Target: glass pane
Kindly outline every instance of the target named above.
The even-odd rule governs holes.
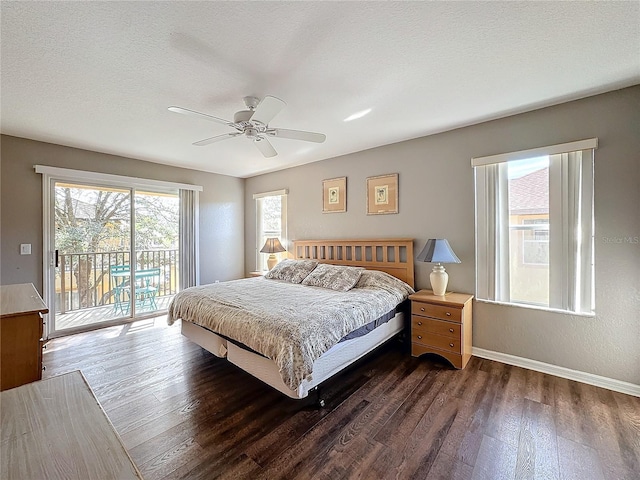
[[[549,165],[548,156],[512,162],[508,163],[509,193],[509,228],[510,300],[515,302],[549,306]]]
[[[283,239],[282,224],[283,207],[282,200],[282,196],[277,195],[275,196],[269,196],[258,199],[258,207],[257,211],[260,216],[259,223],[262,229],[258,233],[258,250],[260,250],[269,237],[277,237],[281,240]],[[257,269],[263,271],[268,269],[267,262],[269,254],[259,253]],[[275,254],[278,261],[285,258],[286,252]]]
[[[281,223],[282,203],[281,196],[263,197],[263,230],[271,234],[278,233],[281,231]],[[270,235],[274,237],[278,235]]]
[[[55,248],[58,254],[55,272],[55,331],[95,324],[117,318],[130,316],[128,278],[121,267],[128,265],[130,261],[130,192],[126,189],[99,187],[57,182],[55,186],[55,211],[54,215],[55,235]]]
[[[175,194],[136,191],[135,198],[135,256],[136,260],[135,289],[135,309],[136,315],[143,315],[160,310],[166,310],[178,287],[179,209],[179,196]]]

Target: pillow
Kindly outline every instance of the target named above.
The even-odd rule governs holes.
[[[269,271],[265,276],[267,278],[287,281],[291,283],[301,283],[310,272],[315,269],[318,264],[318,262],[314,260],[301,260],[285,259],[280,262]]]
[[[303,285],[315,286],[345,292],[354,287],[358,281],[364,269],[359,267],[340,266],[322,263],[321,262],[302,282]]]
[[[369,288],[382,289],[400,296],[404,299],[416,292],[408,284],[385,272],[373,270],[366,270],[361,274],[360,278],[354,288]]]

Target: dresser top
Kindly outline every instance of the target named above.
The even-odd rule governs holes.
[[[7,317],[38,312],[47,313],[48,309],[43,300],[35,288],[33,284],[29,283],[24,284],[4,285],[0,286],[0,317]]]
[[[473,295],[461,293],[448,293],[442,296],[434,295],[431,290],[421,290],[416,293],[409,296],[410,300],[415,301],[421,301],[434,304],[450,306],[453,305],[461,308],[473,299]]]
[[[0,478],[31,478],[82,479],[93,478],[107,480],[141,480],[141,476],[100,404],[80,371],[75,371],[3,391],[0,395],[2,403],[1,429],[2,453],[3,462],[0,467]],[[64,452],[64,459],[60,458],[59,452]],[[4,462],[5,458],[10,458],[12,462]]]

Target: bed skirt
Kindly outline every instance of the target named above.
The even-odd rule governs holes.
[[[314,362],[312,373],[299,384],[296,390],[290,389],[283,381],[277,366],[272,360],[233,344],[210,330],[189,322],[182,320],[181,330],[182,334],[206,350],[221,358],[226,358],[232,363],[274,388],[288,396],[295,399],[301,399],[307,397],[310,391],[326,380],[342,370],[387,341],[403,330],[405,324],[404,313],[399,311],[392,319],[378,327],[366,335],[339,343],[326,352]]]

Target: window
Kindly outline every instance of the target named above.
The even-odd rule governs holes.
[[[476,193],[476,294],[478,299],[547,308],[577,313],[590,314],[594,312],[593,250],[594,234],[593,199],[593,152],[597,145],[597,139],[593,139],[525,151],[473,159]]]
[[[284,248],[287,248],[287,220],[287,190],[281,190],[272,192],[257,194],[253,194],[256,201],[256,217],[257,221],[256,236],[256,270],[261,271],[268,270],[267,261],[268,255],[260,252],[265,243],[267,238],[274,237],[278,237]],[[279,262],[286,257],[286,251],[275,255]]]

